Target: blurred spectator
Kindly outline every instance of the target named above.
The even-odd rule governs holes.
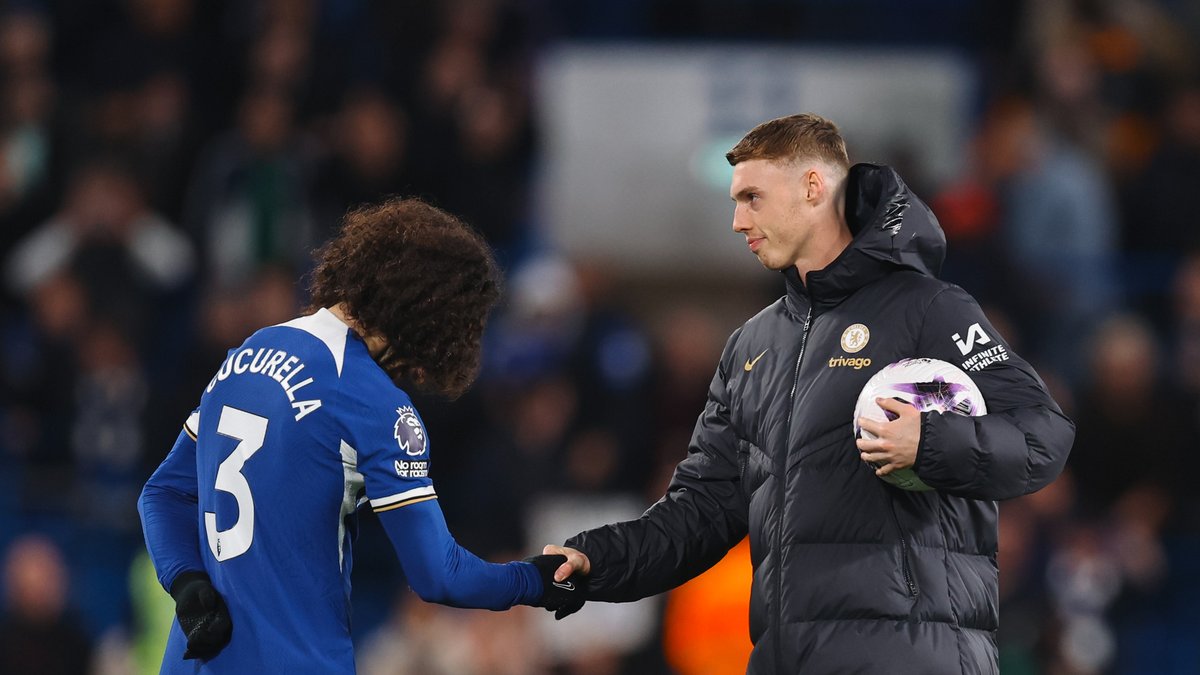
[[[319,166],[316,176],[316,211],[323,239],[333,232],[346,211],[358,205],[379,200],[393,194],[411,195],[415,192],[408,165],[408,137],[407,120],[402,110],[381,91],[373,89],[363,89],[349,95],[338,112],[332,128],[331,153]]]
[[[580,280],[575,270],[566,260],[555,257],[531,258],[512,272],[508,281],[508,292],[500,314],[493,319],[488,355],[489,373],[501,378],[517,380],[534,374],[564,368],[579,339],[586,321],[584,298]]]
[[[188,173],[198,151],[198,137],[192,112],[195,106],[195,93],[182,73],[163,70],[146,79],[134,92],[129,116],[132,124],[132,136],[118,141],[132,157],[146,190],[149,203],[175,221],[182,216],[184,195],[187,185]]]
[[[1089,8],[1076,8],[1071,2],[1052,1],[1035,4],[1027,15],[1034,51],[1032,58],[1034,96],[1046,125],[1067,143],[1087,151],[1098,148],[1106,115],[1109,111],[1102,102],[1100,63],[1087,41],[1086,17],[1082,16]]]
[[[68,607],[68,579],[61,553],[49,539],[35,535],[29,535],[12,542],[5,557],[5,608],[0,623],[0,672],[46,675],[80,675],[88,672],[92,649],[91,643]]]
[[[489,401],[501,428],[512,426],[514,451],[526,463],[514,465],[519,475],[513,478],[516,491],[519,503],[527,503],[532,492],[554,482],[586,494],[626,493],[639,488],[644,479],[649,417],[646,401],[649,372],[649,346],[637,323],[611,304],[601,271],[575,268],[559,260],[534,260],[521,267],[513,277],[507,313],[496,320],[494,362],[496,369],[487,386],[494,389]]]
[[[82,167],[73,178],[62,209],[19,243],[7,262],[8,283],[17,294],[25,296],[54,275],[68,270],[79,279],[86,290],[89,310],[92,314],[110,318],[127,326],[141,339],[155,304],[190,280],[194,265],[194,252],[186,237],[160,215],[150,210],[135,178],[118,163],[95,162]]]
[[[496,86],[481,86],[465,91],[455,111],[459,141],[452,174],[444,176],[432,188],[445,199],[447,207],[453,209],[476,227],[504,254],[512,255],[522,242],[526,223],[533,137],[526,104],[520,93]]]
[[[1157,488],[1169,502],[1186,491],[1180,480],[1179,467],[1184,465],[1186,449],[1197,443],[1196,430],[1190,427],[1182,398],[1161,375],[1162,360],[1153,335],[1145,322],[1130,316],[1120,316],[1107,321],[1095,334],[1089,352],[1090,380],[1080,396],[1076,413],[1077,431],[1075,445],[1068,462],[1075,476],[1082,504],[1094,517],[1104,514],[1132,489],[1148,486]]]
[[[421,99],[425,104],[420,111],[432,117],[447,117],[470,89],[483,83],[486,73],[487,43],[495,29],[495,3],[490,1],[459,0],[440,4],[442,29],[436,33],[436,41],[428,51],[423,78]]]
[[[194,115],[194,92],[184,72],[165,66],[133,76],[102,91],[95,92],[74,106],[65,122],[68,127],[62,135],[68,159],[78,156],[113,155],[122,157],[137,177],[147,201],[152,207],[174,219],[180,216],[188,172],[197,150],[198,141]]]
[[[463,216],[498,248],[503,263],[523,243],[535,130],[529,117],[522,34],[506,24],[515,6],[493,0],[457,0],[440,6],[443,31],[429,52],[420,81],[420,95],[413,110],[414,122],[427,132],[414,137],[413,156],[420,157],[429,180],[428,189],[438,197],[444,207]]]
[[[55,149],[54,127],[58,88],[51,71],[51,50],[54,40],[53,28],[47,16],[29,7],[9,9],[0,19],[0,232],[0,254],[6,254],[14,242],[30,230],[32,225],[48,216],[53,207],[53,157]]]
[[[952,181],[933,197],[931,205],[947,237],[947,243],[955,253],[944,262],[942,277],[970,289],[981,302],[989,303],[1007,300],[1011,287],[1008,262],[1000,234],[1002,227],[1001,191],[1004,180],[1017,172],[1022,162],[1019,137],[1024,132],[1023,125],[1013,122],[1025,112],[1025,102],[1015,99],[1002,99],[989,107],[968,147],[968,170]]]
[[[1168,296],[1172,274],[1184,253],[1200,249],[1200,231],[1193,213],[1185,205],[1189,203],[1196,185],[1200,184],[1200,83],[1194,82],[1172,93],[1163,114],[1162,139],[1144,171],[1137,173],[1126,182],[1123,194],[1123,246],[1130,254],[1129,283],[1136,298],[1153,312],[1152,318],[1161,326],[1167,323],[1170,310]]]
[[[0,230],[0,254],[6,254],[17,240],[28,232],[32,225],[46,217],[52,209],[52,156],[53,152],[52,117],[56,94],[54,85],[44,73],[31,72],[7,75],[0,90]]]
[[[7,406],[7,446],[25,475],[18,484],[21,488],[20,502],[24,508],[39,511],[66,511],[67,505],[58,501],[46,502],[45,494],[71,493],[74,483],[74,465],[69,442],[74,400],[69,394],[73,391],[79,368],[76,344],[87,324],[88,318],[85,290],[78,279],[66,273],[60,273],[46,280],[35,289],[30,299],[31,322],[10,336],[4,367],[5,381],[12,390],[12,399]]]
[[[274,3],[275,15],[269,19],[262,34],[252,46],[248,62],[248,80],[258,88],[288,92],[294,96],[302,96],[308,81],[308,73],[311,50],[310,17],[308,3]]]
[[[571,265],[579,282],[583,322],[568,362],[571,378],[581,385],[581,425],[607,429],[612,434],[617,453],[613,470],[607,485],[609,489],[636,490],[644,484],[644,460],[647,448],[651,447],[650,430],[654,423],[650,403],[653,359],[651,340],[641,323],[624,303],[613,273],[596,261],[577,260]]]
[[[61,132],[66,160],[103,153],[124,156],[138,176],[148,203],[174,221],[181,217],[183,194],[200,139],[201,127],[220,110],[208,81],[207,71],[220,56],[205,53],[211,49],[207,5],[189,0],[120,0],[108,3],[88,3],[76,8],[70,21],[59,21],[64,33],[56,58],[67,74],[63,100]]]
[[[205,275],[221,285],[238,284],[250,278],[261,264],[279,264],[292,269],[305,270],[315,240],[309,200],[311,150],[295,129],[295,104],[285,92],[273,89],[247,91],[240,105],[237,129],[215,139],[205,150],[195,170],[189,192],[186,220],[204,253]]]
[[[75,507],[78,520],[92,527],[122,533],[136,540],[139,533],[135,505],[142,486],[143,466],[154,463],[145,457],[144,426],[149,394],[148,385],[132,343],[119,327],[106,321],[99,321],[89,326],[79,343],[80,369],[73,391],[74,401],[71,429],[71,447],[80,480]]]
[[[1152,484],[1169,500],[1183,494],[1176,469],[1183,465],[1183,453],[1196,442],[1195,430],[1189,428],[1181,398],[1163,378],[1158,347],[1147,323],[1131,316],[1110,318],[1097,332],[1090,347],[1090,382],[1081,394],[1075,415],[1076,425],[1075,447],[1068,461],[1078,483],[1080,501],[1092,516],[1106,514],[1129,490]],[[1132,448],[1148,448],[1146,453],[1132,453]]]
[[[11,77],[35,75],[44,76],[49,66],[52,42],[52,27],[47,17],[31,8],[14,8],[4,15],[3,23],[0,27],[0,67],[6,76]]]
[[[657,323],[655,330],[655,368],[651,408],[654,425],[652,431],[655,462],[673,467],[686,453],[692,431],[696,423],[697,411],[703,409],[710,383],[726,337],[711,310],[698,306],[679,306],[668,311]]]
[[[1121,581],[1120,569],[1105,549],[1103,536],[1096,528],[1082,527],[1073,531],[1065,545],[1050,559],[1048,569],[1048,588],[1060,622],[1060,636],[1048,659],[1050,672],[1065,672],[1087,675],[1105,673],[1114,660],[1116,641],[1111,625],[1105,620],[1105,613],[1120,591]]]
[[[1019,319],[1038,330],[1021,332],[1038,337],[1030,341],[1035,361],[1054,362],[1065,375],[1076,380],[1082,366],[1078,359],[1077,340],[1120,302],[1116,260],[1119,241],[1114,200],[1101,164],[1067,139],[1056,134],[1039,120],[1031,107],[1011,109],[1011,152],[1015,152],[1014,173],[1006,176],[1001,194],[1004,217],[1001,235],[1013,266],[1023,271],[1022,287],[1013,295],[1032,304],[1013,308]]]
[[[525,541],[523,521],[534,500],[559,477],[570,434],[577,421],[579,394],[575,384],[562,375],[549,374],[522,381],[517,388],[498,388],[485,393],[485,417],[455,456],[446,458],[454,466],[445,466],[435,459],[437,481],[442,494],[464,496],[452,502],[449,496],[443,502],[447,520],[459,542],[484,556],[492,555]]]

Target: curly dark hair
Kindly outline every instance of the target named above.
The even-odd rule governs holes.
[[[345,214],[339,233],[316,252],[318,264],[312,274],[310,287],[313,309],[342,303],[345,312],[364,334],[383,336],[387,347],[375,359],[399,386],[411,385],[422,391],[457,398],[472,384],[479,370],[482,335],[488,312],[500,296],[501,275],[490,247],[478,233],[456,217],[415,198],[393,198],[381,203],[362,206]]]

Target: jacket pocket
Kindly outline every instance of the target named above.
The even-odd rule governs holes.
[[[901,553],[900,562],[900,570],[905,588],[909,596],[915,598],[920,594],[913,564],[912,546],[907,532],[902,525],[897,512],[894,499],[889,490],[888,497],[889,509],[899,537]]]
[[[740,438],[737,443],[737,462],[740,482],[745,496],[749,499],[754,493],[765,481],[768,475],[772,473],[769,459],[757,445]]]

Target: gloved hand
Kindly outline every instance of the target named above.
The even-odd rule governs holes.
[[[183,658],[207,660],[217,655],[231,639],[232,623],[225,601],[213,586],[208,575],[202,572],[192,571],[182,573],[173,581],[170,593],[176,603],[176,614],[181,628],[187,639],[187,647]]]
[[[537,570],[543,584],[543,594],[532,606],[543,607],[550,611],[554,611],[556,620],[560,620],[582,608],[586,600],[586,591],[584,579],[572,578],[561,581],[554,581],[554,573],[568,559],[564,555],[547,555],[543,554],[525,558],[524,562],[532,564]]]

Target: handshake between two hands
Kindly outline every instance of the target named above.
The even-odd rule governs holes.
[[[542,596],[532,605],[544,608],[555,613],[555,619],[560,620],[582,608],[586,600],[587,593],[585,577],[590,573],[590,562],[584,554],[574,549],[551,545],[546,545],[542,554],[523,559],[535,567],[542,581],[543,589]]]

